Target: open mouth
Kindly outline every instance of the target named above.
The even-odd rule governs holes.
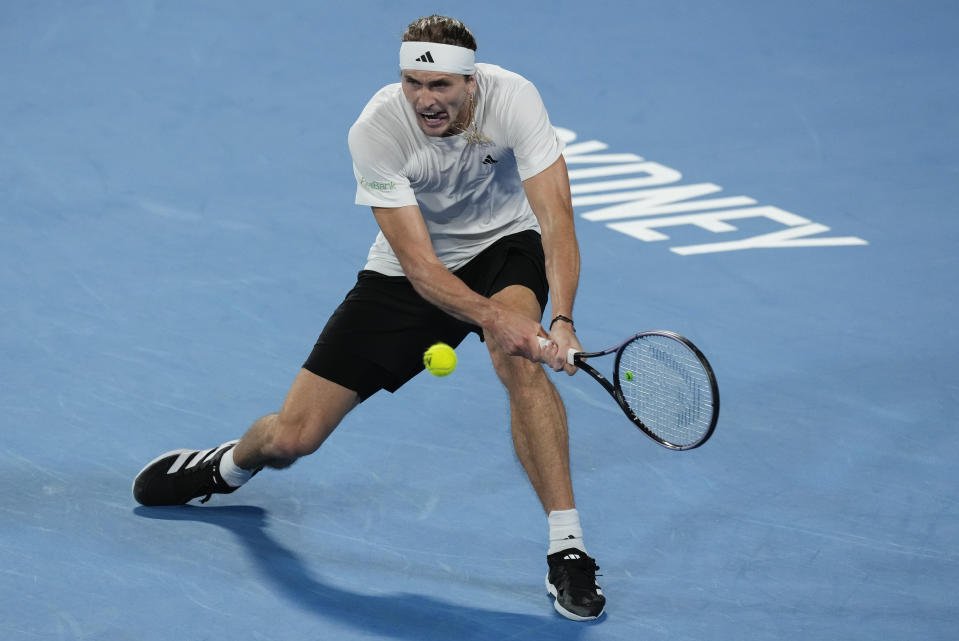
[[[422,120],[428,127],[433,128],[439,127],[445,125],[449,118],[448,112],[443,111],[439,111],[437,112],[420,112],[419,115]]]

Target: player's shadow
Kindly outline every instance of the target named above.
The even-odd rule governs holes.
[[[133,510],[138,516],[162,520],[203,522],[225,528],[235,535],[245,548],[262,576],[269,580],[282,595],[299,608],[382,637],[420,641],[426,638],[468,640],[500,638],[527,638],[580,639],[586,627],[593,625],[567,621],[554,613],[542,616],[508,613],[451,603],[428,595],[401,593],[380,596],[356,593],[325,583],[311,571],[299,556],[273,539],[266,531],[268,518],[266,510],[252,506],[196,507],[156,508],[138,507]]]

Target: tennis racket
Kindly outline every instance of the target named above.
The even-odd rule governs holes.
[[[689,450],[704,444],[714,432],[719,412],[719,394],[716,378],[705,356],[690,340],[674,332],[657,330],[638,333],[617,346],[598,352],[580,352],[570,349],[566,361],[587,373],[605,388],[633,423],[659,444],[674,450]],[[585,360],[615,354],[612,383]],[[541,346],[549,345],[549,340],[540,337]]]

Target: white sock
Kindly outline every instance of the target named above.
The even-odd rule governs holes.
[[[244,469],[237,466],[234,461],[233,454],[235,448],[231,448],[221,457],[218,470],[220,475],[226,483],[232,487],[238,487],[242,485],[251,478],[253,471]]]
[[[552,511],[548,514],[549,534],[549,545],[548,554],[553,554],[568,548],[576,548],[586,553],[578,512],[575,508],[570,510]]]

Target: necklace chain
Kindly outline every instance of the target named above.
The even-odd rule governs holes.
[[[472,144],[490,143],[490,139],[479,132],[475,114],[475,103],[474,94],[469,94],[469,110],[467,123],[462,132],[467,143]]]

